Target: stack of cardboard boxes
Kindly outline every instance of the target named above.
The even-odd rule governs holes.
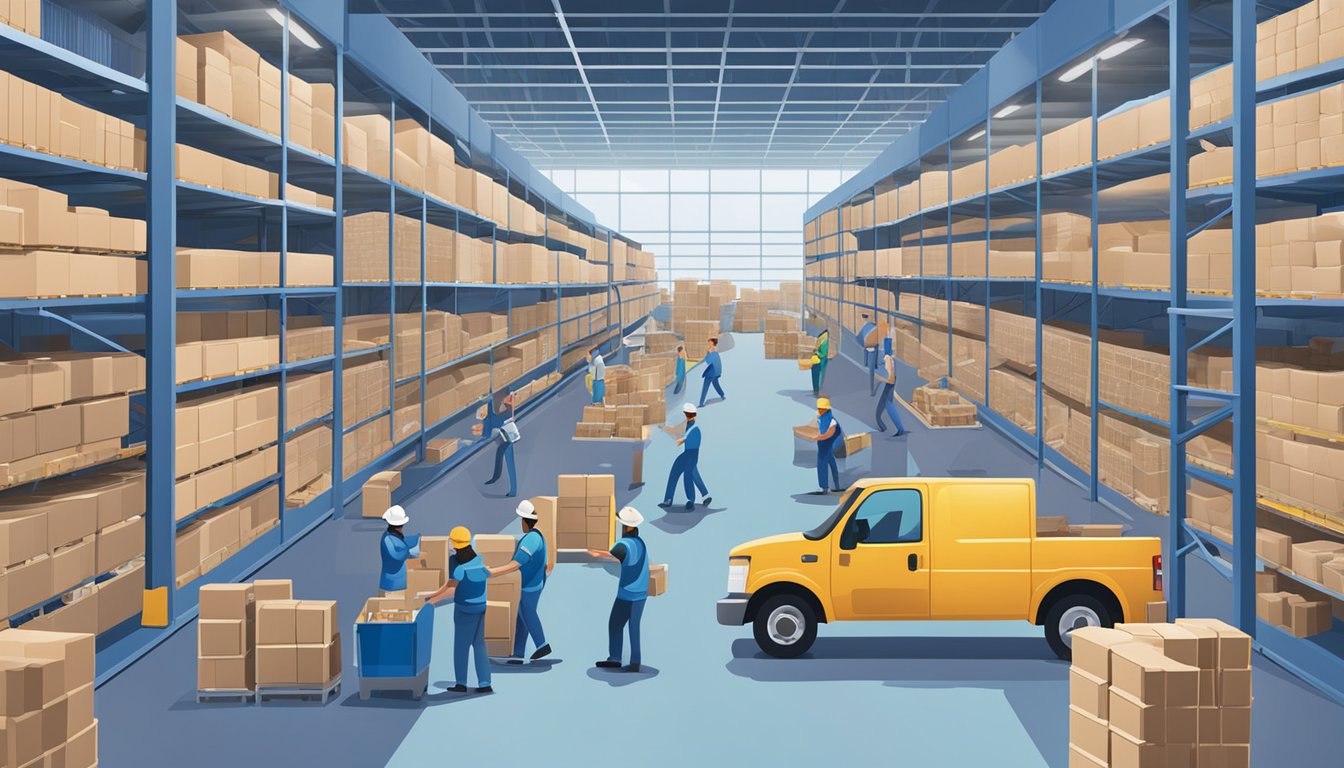
[[[281,256],[280,252],[212,249],[177,248],[176,271],[177,287],[181,289],[248,287],[278,287],[280,283],[280,268]],[[285,281],[286,286],[328,286],[333,284],[333,257],[327,254],[288,251],[285,255],[286,272]]]
[[[1332,604],[1329,599],[1309,599],[1297,593],[1288,591],[1262,592],[1257,594],[1257,617],[1282,629],[1299,638],[1304,638],[1330,631],[1333,626]]]
[[[279,487],[272,484],[232,504],[207,511],[178,529],[175,542],[177,583],[180,587],[210,572],[279,524]]]
[[[326,424],[317,424],[304,431],[294,435],[286,440],[285,461],[286,504],[291,508],[304,505],[331,486],[332,431]]]
[[[271,309],[209,312],[178,312],[178,320],[176,367],[176,379],[178,383],[232,376],[242,372],[259,370],[274,367],[280,363],[279,314]]]
[[[401,484],[401,472],[389,470],[373,474],[365,483],[362,489],[362,516],[366,518],[380,518],[392,505],[392,494]]]
[[[1085,627],[1073,633],[1073,662],[1070,672],[1070,765],[1138,768],[1184,765],[1248,766],[1251,717],[1250,637],[1216,619],[1179,619],[1176,623],[1122,624],[1115,628]]]
[[[34,37],[40,37],[41,31],[41,5],[40,0],[0,0],[0,22]]]
[[[1312,218],[1289,219],[1257,224],[1256,245],[1257,285],[1260,291],[1273,294],[1293,292],[1316,294],[1338,294],[1344,291],[1344,259],[1340,243],[1344,240],[1344,217],[1337,213],[1327,213]]]
[[[1344,54],[1344,6],[1336,0],[1311,0],[1301,6],[1257,24],[1257,50],[1256,77],[1259,82],[1335,60]]]
[[[198,648],[198,690],[214,692],[231,691],[252,691],[255,687],[255,641],[256,603],[253,585],[247,583],[203,584],[199,592]]]
[[[256,685],[259,692],[269,689],[326,689],[339,682],[342,670],[341,647],[336,602],[321,600],[268,599],[256,602]]]
[[[488,655],[494,657],[504,657],[512,655],[517,616],[521,594],[521,574],[516,571],[500,577],[493,577],[487,583],[487,606],[485,622],[485,638]],[[517,544],[515,536],[504,534],[479,534],[474,537],[473,547],[487,567],[498,567],[508,563],[513,557]]]
[[[286,431],[295,429],[330,413],[332,409],[333,393],[332,382],[333,376],[331,371],[290,374],[286,382]]]
[[[68,158],[113,169],[144,171],[144,134],[132,124],[88,107],[53,91],[0,70],[0,93],[6,94],[7,120],[0,120],[0,141],[18,147]]]
[[[260,385],[240,390],[211,394],[196,398],[180,400],[176,409],[176,518],[181,519],[199,509],[276,474],[278,453],[275,447],[279,434],[278,405],[278,389],[276,385]]]
[[[343,449],[342,463],[345,476],[350,476],[367,466],[392,448],[391,435],[391,417],[383,417],[368,422],[342,435]]]
[[[556,504],[556,529],[555,548],[568,550],[608,549],[615,541],[615,480],[613,475],[559,475],[558,480],[558,498]]]
[[[431,536],[421,536],[420,541],[420,557],[407,561],[407,598],[414,600],[442,588],[450,576],[449,571],[449,559],[451,552],[451,546],[447,537]]]
[[[972,426],[978,423],[976,406],[966,400],[957,392],[934,385],[926,385],[915,389],[912,405],[933,427]]]
[[[6,694],[0,704],[0,731],[6,735],[0,761],[9,766],[64,766],[68,768],[93,768],[98,765],[98,722],[94,717],[95,642],[92,634],[6,629],[0,633],[0,682]]]
[[[373,359],[366,362],[348,365],[343,370],[343,416],[346,428],[350,427],[388,408],[390,403],[390,370],[388,360]]]
[[[178,180],[213,189],[219,189],[259,199],[276,200],[281,198],[278,174],[259,167],[211,153],[186,144],[177,144],[175,148],[175,164]],[[331,211],[334,198],[290,185],[286,191],[286,197],[300,203]]]

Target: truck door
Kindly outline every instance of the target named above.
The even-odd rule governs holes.
[[[921,619],[929,617],[930,605],[929,589],[930,579],[929,547],[926,533],[923,488],[873,489],[832,535],[832,594],[837,620]]]

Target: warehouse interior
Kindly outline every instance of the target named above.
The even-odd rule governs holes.
[[[44,0],[0,0],[0,604],[0,768],[316,763],[399,766],[446,760],[576,765],[614,753],[642,765],[896,760],[921,765],[1196,768],[1338,763],[1344,688],[1344,0]]]

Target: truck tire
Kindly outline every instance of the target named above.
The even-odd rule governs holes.
[[[798,596],[785,594],[769,598],[756,613],[753,625],[755,640],[762,651],[775,658],[795,658],[807,652],[815,641],[817,633],[817,620],[814,610],[806,600]]]
[[[1091,596],[1084,594],[1072,594],[1057,600],[1051,607],[1044,620],[1046,638],[1052,650],[1061,660],[1071,661],[1071,631],[1086,626],[1113,627],[1114,620],[1102,602]]]

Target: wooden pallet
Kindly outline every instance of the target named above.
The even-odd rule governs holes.
[[[73,460],[63,459],[51,462],[39,469],[17,476],[8,476],[0,477],[0,490],[27,483],[41,481],[98,465],[117,461],[142,455],[145,451],[145,444],[137,445],[119,449],[114,453],[81,455]]]
[[[341,684],[341,677],[337,676],[334,680],[322,686],[268,686],[258,685],[256,692],[256,699],[258,704],[263,704],[269,700],[282,700],[313,703],[324,705],[339,695]]]
[[[251,704],[258,702],[257,692],[249,689],[198,689],[196,693],[196,700],[198,704],[223,701]]]
[[[898,393],[894,393],[895,399],[925,427],[929,429],[979,429],[983,425],[978,422],[973,425],[952,425],[948,426],[934,425],[930,422],[925,414],[917,409],[907,401]]]

